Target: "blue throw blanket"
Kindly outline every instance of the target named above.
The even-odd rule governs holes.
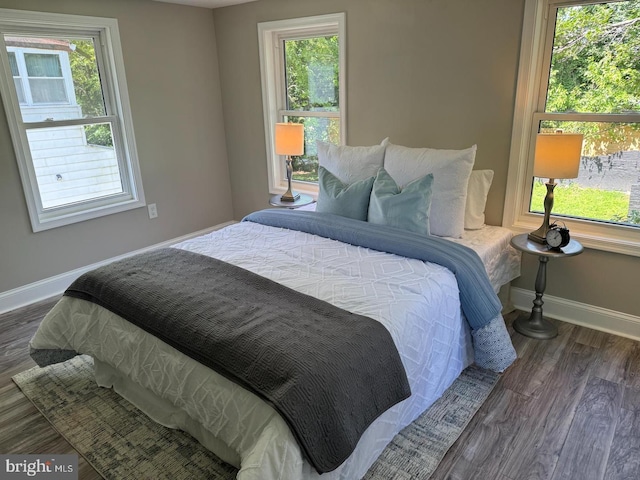
[[[270,226],[302,231],[350,244],[442,265],[453,272],[458,282],[462,309],[472,330],[477,330],[486,326],[500,314],[502,306],[491,285],[483,263],[475,251],[462,245],[434,236],[426,236],[394,228],[365,222],[325,213],[294,210],[269,209],[252,213],[242,220],[249,221]]]

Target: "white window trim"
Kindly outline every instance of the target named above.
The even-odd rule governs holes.
[[[293,37],[304,38],[337,32],[339,37],[339,87],[340,109],[339,115],[341,139],[342,143],[346,143],[346,26],[345,13],[331,14],[259,23],[258,28],[265,136],[269,189],[270,194],[284,193],[287,188],[285,177],[285,157],[275,154],[274,135],[275,123],[277,123],[286,105],[279,88],[282,82],[281,77],[281,59],[275,57],[274,53],[281,39]],[[318,192],[317,185],[305,182],[292,181],[296,191],[316,196]]]
[[[530,232],[538,228],[542,222],[542,214],[529,213],[529,206],[533,173],[533,158],[535,146],[530,139],[534,138],[533,131],[537,131],[539,114],[535,115],[541,83],[541,76],[546,73],[543,63],[545,43],[545,33],[554,26],[549,14],[551,0],[526,0],[525,7],[514,115],[506,193],[502,225],[520,233]],[[570,230],[572,237],[578,239],[585,247],[640,257],[640,228],[606,224],[585,220],[563,218],[562,220]],[[584,3],[577,0],[553,3],[564,5]]]
[[[107,113],[104,119],[113,122],[114,146],[119,159],[125,193],[54,209],[43,210],[24,125],[18,100],[13,86],[7,82],[13,82],[4,36],[0,34],[0,91],[3,99],[33,231],[41,231],[146,206],[135,141],[117,19],[4,9],[0,9],[0,30],[4,33],[23,33],[26,27],[29,35],[35,30],[42,29],[43,35],[48,35],[57,30],[62,34],[72,32],[80,36],[96,36],[96,50],[102,49],[102,55],[96,55],[100,72],[110,79],[105,85],[105,101],[113,111],[111,116]],[[122,142],[116,141],[119,136]]]

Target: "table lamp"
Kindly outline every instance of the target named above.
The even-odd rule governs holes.
[[[541,178],[548,178],[549,180],[546,184],[547,191],[544,201],[544,220],[540,228],[528,234],[530,240],[543,244],[550,226],[549,222],[554,200],[555,179],[577,178],[578,174],[582,148],[583,134],[550,133],[538,133],[536,143],[533,176]]]
[[[292,178],[292,155],[302,155],[304,151],[304,128],[303,124],[295,123],[275,123],[275,149],[277,155],[286,155],[286,168],[288,185],[288,189],[281,197],[281,201],[288,202],[293,202],[299,198],[299,194],[292,192],[291,184]]]

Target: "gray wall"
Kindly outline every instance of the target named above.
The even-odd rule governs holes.
[[[142,0],[0,0],[0,7],[113,17],[118,19],[145,192],[148,202],[158,204],[159,218],[150,221],[145,208],[32,234],[4,113],[0,111],[0,292],[226,221],[267,205],[268,193],[256,24],[263,21],[343,11],[347,12],[348,100],[348,144],[374,144],[389,135],[394,143],[441,148],[461,148],[478,143],[477,168],[493,168],[496,173],[488,204],[487,221],[497,225],[502,220],[524,0],[265,0],[211,11]],[[640,258],[589,250],[578,257],[550,262],[547,294],[640,316],[640,305],[634,293],[640,279]],[[533,257],[524,257],[522,276],[513,285],[532,290],[538,263]]]
[[[146,207],[38,233],[32,233],[4,111],[0,110],[0,292],[5,291],[105,259],[209,227],[233,218],[221,101],[214,22],[212,10],[139,0],[0,0],[0,8],[7,8],[108,17],[118,19],[144,190],[148,203],[157,203],[159,217],[150,221]]]
[[[477,142],[479,148],[475,168],[493,168],[497,173],[489,200],[489,221],[500,222],[506,179],[506,164],[509,150],[517,64],[524,0],[323,0],[262,0],[257,2],[214,10],[235,218],[266,204],[268,195],[257,32],[257,22],[336,12],[347,12],[347,143],[351,145],[371,145],[388,136],[393,143],[438,148],[465,148]]]
[[[475,168],[492,168],[495,175],[487,206],[487,223],[500,225],[504,206],[524,0],[272,0],[257,2],[214,10],[234,210],[236,219],[253,210],[267,206],[268,193],[257,34],[257,22],[344,11],[347,15],[348,145],[371,145],[389,135],[393,143],[440,148],[462,148],[477,143],[478,151]],[[640,258],[589,250],[578,257],[550,262],[547,294],[640,316],[640,305],[634,291],[640,279]],[[514,286],[532,290],[537,269],[536,258],[525,257],[522,277],[514,282]]]

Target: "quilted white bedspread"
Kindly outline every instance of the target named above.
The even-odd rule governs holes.
[[[368,428],[351,457],[335,471],[322,475],[323,479],[360,479],[396,433],[411,422],[435,401],[472,360],[471,343],[466,321],[462,318],[457,284],[454,275],[444,267],[350,245],[308,234],[244,222],[180,243],[176,247],[219,258],[352,312],[375,318],[388,328],[399,350],[412,390],[412,396],[386,412]],[[255,480],[315,478],[320,477],[302,458],[300,450],[286,424],[272,408],[257,397],[101,307],[76,299],[64,297],[45,319],[30,344],[35,348],[64,348],[92,355],[100,366],[97,379],[102,385],[112,386],[159,422],[189,430],[222,457],[240,468],[238,480]],[[162,400],[153,406],[145,391],[149,391]],[[165,408],[169,403],[176,407],[167,414]]]
[[[465,230],[461,238],[444,237],[448,240],[467,246],[476,252],[484,264],[495,293],[499,291],[500,287],[508,283],[520,275],[521,253],[509,245],[513,234],[509,229],[503,227],[486,225],[482,228],[477,230]]]

